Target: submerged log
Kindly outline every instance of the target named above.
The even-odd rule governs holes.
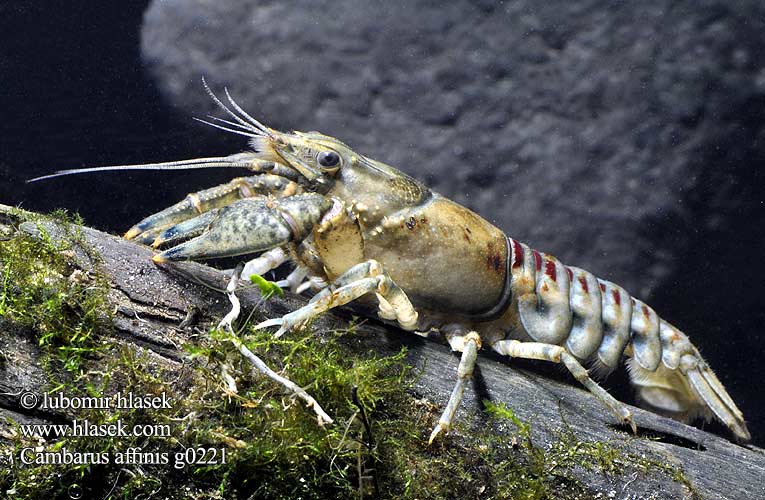
[[[622,470],[604,470],[584,464],[568,466],[567,474],[588,496],[606,498],[765,498],[765,452],[759,448],[737,445],[724,438],[631,406],[640,433],[636,436],[614,424],[614,418],[591,394],[574,384],[549,377],[544,364],[530,372],[495,356],[481,355],[473,384],[467,391],[456,419],[464,423],[434,447],[432,453],[454,461],[454,454],[483,447],[514,446],[523,452],[524,444],[518,444],[517,427],[490,419],[481,401],[505,402],[520,420],[531,425],[530,439],[534,449],[543,453],[561,447],[561,435],[574,437],[574,449],[600,442],[624,455],[617,463]],[[113,328],[103,333],[113,341],[147,351],[156,363],[180,371],[188,359],[178,346],[190,340],[189,330],[178,327],[194,311],[198,325],[213,325],[229,311],[229,303],[223,292],[229,278],[221,271],[194,262],[155,266],[148,248],[84,226],[81,231],[86,244],[99,255],[98,271],[108,279],[108,300]],[[415,367],[417,378],[407,394],[413,401],[434,403],[431,427],[448,398],[455,381],[458,359],[445,344],[421,338],[372,319],[355,326],[355,333],[339,338],[339,347],[351,357],[362,347],[382,355],[392,355],[407,347],[406,361]],[[20,390],[41,394],[49,382],[33,335],[0,316],[0,348],[5,355],[0,374],[0,414],[6,421],[0,425],[5,436],[12,434],[13,423],[67,423],[67,414],[27,409],[17,396]],[[238,292],[245,314],[255,309],[260,317],[278,317],[303,305],[307,299],[287,293],[264,302],[256,288]],[[351,312],[343,310],[322,315],[313,325],[317,333],[345,328]],[[19,229],[23,213],[0,204],[0,227],[6,235],[19,230],[35,231],[28,226]],[[95,265],[90,253],[75,247],[71,257],[76,267],[88,272]],[[165,389],[171,398],[184,399],[183,388],[169,385]],[[57,238],[56,222],[50,221],[42,223],[52,238]],[[484,430],[505,437],[486,442]],[[430,429],[425,427],[418,438],[426,442]],[[481,484],[475,484],[476,497],[483,491]],[[572,496],[562,489],[557,496],[565,498]]]

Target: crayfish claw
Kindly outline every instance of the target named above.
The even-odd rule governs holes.
[[[130,228],[122,237],[128,240],[132,240],[133,239],[144,231],[142,227],[141,226],[137,224]]]
[[[153,244],[157,237],[160,233],[160,231],[151,230],[141,231],[139,230],[138,232],[132,235],[129,239],[137,243],[149,246]]]
[[[167,258],[164,254],[165,253],[157,253],[159,254],[155,254],[152,258],[152,261],[157,264],[161,264],[169,262],[170,259]]]

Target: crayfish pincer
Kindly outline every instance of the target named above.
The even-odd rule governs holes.
[[[738,441],[751,439],[741,412],[687,336],[625,290],[582,269],[569,266],[510,237],[472,211],[428,189],[422,183],[392,167],[359,154],[335,138],[316,132],[279,132],[250,117],[227,93],[229,107],[208,90],[209,94],[231,119],[213,118],[211,125],[249,138],[251,150],[229,156],[134,166],[101,167],[107,169],[247,168],[253,174],[187,196],[184,200],[141,221],[127,232],[126,238],[165,248],[153,257],[158,262],[186,259],[203,259],[261,253],[239,270],[245,275],[261,274],[291,260],[296,269],[282,284],[296,290],[314,289],[316,293],[307,305],[286,315],[263,322],[258,327],[278,326],[277,336],[299,327],[324,311],[359,299],[371,303],[383,319],[397,322],[404,330],[420,332],[436,329],[461,356],[456,385],[430,440],[448,431],[481,348],[490,348],[502,355],[560,363],[620,420],[636,429],[630,411],[591,378],[585,364],[602,373],[615,369],[624,358],[641,404],[677,418],[714,417],[728,427]],[[288,380],[271,372],[272,376],[312,404],[322,422],[332,421],[311,397]],[[234,294],[237,271],[228,292],[235,307],[225,321],[228,326],[239,310]],[[242,345],[237,346],[255,364],[260,360]],[[47,177],[100,169],[63,170]]]

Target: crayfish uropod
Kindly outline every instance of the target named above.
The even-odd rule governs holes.
[[[278,326],[277,337],[327,310],[358,299],[377,307],[379,316],[413,332],[439,331],[455,351],[461,352],[456,385],[429,441],[449,429],[482,346],[511,357],[543,360],[561,364],[622,422],[636,428],[630,411],[592,379],[583,363],[605,373],[616,368],[624,356],[640,402],[648,408],[681,419],[701,417],[718,419],[742,442],[750,439],[742,413],[688,337],[622,288],[514,240],[470,210],[438,194],[397,169],[357,153],[337,139],[317,132],[279,132],[250,117],[227,93],[230,108],[205,87],[231,120],[216,118],[207,124],[250,138],[251,151],[226,156],[154,164],[60,171],[44,178],[96,170],[234,167],[251,169],[253,175],[189,195],[184,200],[139,222],[124,237],[165,249],[154,256],[156,262],[225,257],[262,253],[244,266],[243,275],[262,274],[290,260],[297,268],[281,285],[300,291],[310,287],[317,291],[308,304],[293,312],[261,323],[258,328]]]

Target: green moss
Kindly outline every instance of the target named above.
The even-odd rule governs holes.
[[[255,496],[259,498],[325,498],[329,495],[347,497],[355,495],[359,484],[359,463],[367,460],[361,436],[360,408],[353,399],[354,387],[366,414],[376,415],[387,399],[404,391],[407,368],[403,361],[404,351],[396,356],[381,358],[370,353],[354,357],[346,356],[333,339],[320,339],[309,332],[290,334],[286,339],[274,339],[272,333],[244,331],[243,339],[248,347],[259,355],[276,371],[282,371],[317,399],[335,420],[332,426],[318,427],[314,413],[272,381],[252,372],[241,360],[238,352],[225,343],[212,344],[201,354],[197,345],[192,349],[195,355],[202,355],[221,364],[228,364],[237,378],[238,394],[229,396],[216,405],[208,406],[202,424],[194,428],[194,441],[202,443],[236,443],[229,464],[197,469],[197,473],[218,475],[220,482],[219,491],[227,496]],[[218,377],[216,369],[206,366],[213,381]],[[199,395],[201,400],[210,400],[212,395],[208,393]],[[221,349],[228,350],[222,358]]]
[[[47,217],[37,216],[19,211],[16,219],[24,221],[13,232],[0,240],[1,264],[0,317],[36,332],[38,343],[70,373],[79,373],[84,358],[93,355],[100,345],[96,332],[109,324],[109,312],[106,302],[107,285],[103,277],[95,273],[84,273],[73,264],[76,249],[95,259],[94,255],[82,238],[79,219],[61,211]],[[54,239],[48,231],[53,226],[59,233]]]
[[[132,498],[136,495],[149,493],[166,481],[168,466],[162,463],[116,464],[117,455],[138,448],[144,456],[158,456],[175,442],[173,419],[184,409],[182,405],[168,409],[114,409],[118,402],[112,397],[108,408],[92,408],[67,411],[82,426],[88,425],[90,429],[122,426],[129,432],[137,424],[157,432],[164,432],[163,426],[172,433],[160,437],[108,435],[81,437],[52,435],[41,442],[36,436],[27,436],[20,425],[15,425],[12,454],[17,458],[12,468],[0,472],[0,488],[6,492],[10,491],[9,497],[21,499],[52,498],[71,499],[73,488],[80,491],[84,498],[102,498],[113,488],[116,495],[108,498]],[[117,392],[125,396],[131,392],[137,395],[161,394],[165,387],[169,373],[155,374],[151,371],[152,361],[148,354],[139,354],[131,347],[121,346],[110,360],[99,371],[66,383],[60,392],[70,398],[87,396],[108,399]],[[90,455],[86,463],[39,463],[25,464],[19,458],[23,452],[30,459],[41,456],[35,452],[53,453],[59,457],[64,456],[64,450],[81,457]]]
[[[587,441],[579,439],[564,420],[564,427],[557,433],[556,438],[549,447],[543,448],[537,446],[533,443],[531,426],[518,418],[509,407],[501,403],[497,404],[485,401],[486,410],[495,418],[508,420],[517,427],[519,440],[518,447],[524,452],[521,457],[511,457],[509,462],[501,462],[499,469],[509,468],[516,474],[497,485],[500,497],[532,499],[559,498],[561,485],[580,490],[581,495],[587,491],[572,475],[571,471],[576,468],[594,470],[607,475],[618,476],[629,470],[644,473],[659,471],[665,474],[674,481],[682,483],[694,495],[694,490],[679,467],[627,451],[630,441],[622,442],[617,446],[607,442],[597,441]]]
[[[465,429],[459,420],[455,429],[446,437],[442,437],[432,445],[427,444],[428,435],[441,409],[429,403],[408,398],[393,406],[387,420],[378,422],[381,437],[378,467],[381,482],[385,485],[386,498],[416,498],[559,499],[591,498],[595,495],[565,470],[552,467],[547,450],[534,446],[530,440],[530,427],[513,416],[510,420],[519,423],[517,438],[511,441],[504,435],[495,434],[492,426]],[[498,406],[497,412],[509,417],[512,413],[506,406]]]
[[[0,451],[17,458],[12,467],[0,470],[0,489],[11,498],[70,498],[70,488],[80,489],[84,497],[131,498],[160,492],[166,498],[223,498],[255,496],[259,498],[324,498],[329,494],[350,498],[372,487],[363,476],[375,452],[365,444],[361,413],[376,416],[388,399],[395,399],[405,392],[407,367],[402,361],[404,353],[383,359],[370,353],[348,358],[332,337],[321,340],[308,331],[275,341],[270,333],[242,331],[244,341],[271,366],[284,373],[315,396],[335,419],[333,426],[319,427],[312,413],[279,386],[251,370],[225,338],[213,332],[209,339],[188,345],[182,371],[166,369],[132,347],[101,343],[98,332],[110,327],[104,282],[97,276],[84,276],[74,264],[74,248],[84,245],[78,229],[70,220],[56,220],[55,239],[50,232],[49,219],[39,219],[10,233],[0,242],[3,258],[0,302],[3,319],[34,332],[41,347],[50,354],[46,371],[55,390],[69,397],[112,398],[111,408],[67,411],[68,416],[92,426],[121,425],[130,430],[134,425],[167,426],[171,435],[158,437],[120,436],[38,438],[25,435],[21,425],[11,423],[16,434]],[[160,394],[172,383],[176,394],[189,394],[181,401],[173,401],[170,409],[114,409],[115,394]],[[99,464],[23,464],[18,458],[25,448],[61,454],[65,450],[92,457],[107,457]],[[143,463],[117,464],[117,457],[132,449],[140,449]],[[223,366],[237,379],[238,394],[227,392],[220,373]],[[215,450],[217,463],[202,463],[192,450]],[[118,351],[98,360],[96,355],[106,348]],[[70,376],[60,377],[61,369]]]

